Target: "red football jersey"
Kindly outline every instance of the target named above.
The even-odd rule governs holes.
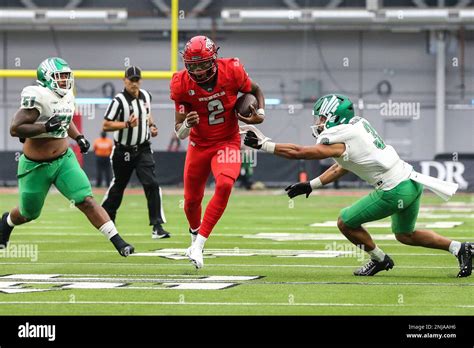
[[[170,89],[171,99],[175,101],[176,111],[183,113],[187,113],[191,111],[196,111],[199,115],[199,123],[192,128],[190,135],[190,140],[201,146],[210,146],[222,141],[233,140],[240,141],[239,134],[238,120],[234,113],[234,107],[239,92],[248,93],[251,91],[251,81],[242,64],[238,58],[221,58],[216,60],[218,69],[217,74],[217,81],[213,89],[209,92],[203,88],[193,80],[189,76],[185,69],[175,73],[172,78],[170,85]]]

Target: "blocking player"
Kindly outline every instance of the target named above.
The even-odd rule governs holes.
[[[189,225],[189,230],[191,234],[192,244],[185,253],[196,268],[203,268],[203,247],[212,230],[224,212],[233,186],[240,173],[240,140],[238,120],[251,124],[263,123],[264,115],[264,96],[258,85],[251,81],[242,64],[237,58],[217,58],[218,49],[212,40],[204,36],[195,36],[188,41],[182,54],[185,68],[173,75],[170,85],[171,99],[175,101],[175,130],[179,140],[190,136],[184,171],[184,194],[185,198],[184,209]],[[254,94],[258,101],[258,109],[252,108],[252,115],[247,118],[233,112],[238,92]],[[215,179],[215,192],[206,209],[201,221],[201,205],[207,180],[211,170]]]
[[[72,121],[75,108],[75,100],[73,92],[74,77],[68,63],[61,58],[53,57],[42,61],[37,70],[37,86],[26,86],[21,93],[21,106],[15,115],[10,128],[11,135],[20,138],[24,142],[23,153],[20,157],[18,166],[19,206],[3,214],[0,224],[0,248],[6,248],[13,228],[39,218],[49,187],[54,184],[61,193],[86,215],[90,222],[110,240],[121,255],[126,257],[134,252],[134,247],[123,240],[106,212],[93,198],[90,182],[78,162],[73,152],[68,145],[68,136],[76,140],[83,154],[88,152],[90,144],[78,130]]]
[[[448,251],[458,258],[460,269],[457,277],[468,277],[472,271],[472,244],[450,240],[430,230],[415,229],[423,189],[422,180],[426,187],[447,197],[455,193],[457,185],[416,173],[411,165],[400,159],[394,148],[386,144],[366,119],[354,116],[353,103],[343,95],[332,94],[320,98],[314,106],[315,124],[312,128],[313,134],[317,139],[317,144],[313,146],[303,146],[292,144],[276,144],[268,141],[259,130],[248,131],[244,143],[252,148],[260,148],[267,152],[290,159],[316,159],[333,158],[337,162],[321,175],[311,181],[290,185],[286,189],[290,198],[303,194],[308,197],[313,190],[336,180],[350,171],[374,186],[375,190],[352,205],[342,210],[338,219],[337,226],[349,241],[366,251],[371,256],[369,262],[353,273],[358,276],[372,276],[381,271],[393,269],[394,261],[374,243],[369,233],[361,224],[391,216],[392,222],[392,231],[399,242],[408,245],[439,249]]]

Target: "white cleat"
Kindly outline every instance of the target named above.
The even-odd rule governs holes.
[[[195,269],[199,269],[203,268],[203,253],[201,249],[200,248],[191,246],[186,251],[185,256],[187,256],[192,264],[197,268]]]

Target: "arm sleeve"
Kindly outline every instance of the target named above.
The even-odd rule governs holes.
[[[32,86],[28,86],[23,89],[21,95],[21,103],[20,108],[23,109],[31,109],[36,108],[39,112],[41,116],[42,113],[42,107],[43,99],[40,93]]]
[[[115,121],[120,113],[122,112],[122,108],[121,105],[116,98],[114,98],[107,108],[104,118],[107,120],[111,121]]]
[[[243,65],[238,58],[234,58],[233,60],[233,64],[234,82],[235,80],[237,86],[237,90],[243,93],[249,93],[251,90],[251,84],[252,82],[247,73]]]

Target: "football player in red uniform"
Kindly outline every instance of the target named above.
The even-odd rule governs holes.
[[[233,185],[240,173],[240,138],[238,120],[251,124],[263,123],[264,115],[264,96],[258,85],[250,80],[241,62],[236,58],[217,58],[218,49],[212,40],[204,36],[195,36],[188,41],[182,54],[185,68],[173,75],[170,85],[171,99],[175,101],[175,132],[180,139],[190,138],[184,170],[184,210],[189,223],[189,229],[192,239],[191,247],[187,249],[186,254],[197,269],[203,267],[203,257],[202,252],[205,242],[226,208]],[[253,108],[250,117],[244,117],[234,112],[234,106],[239,92],[244,93],[252,93],[258,99],[258,109]],[[201,205],[208,176],[211,170],[215,179],[215,192],[206,209],[201,222]]]

